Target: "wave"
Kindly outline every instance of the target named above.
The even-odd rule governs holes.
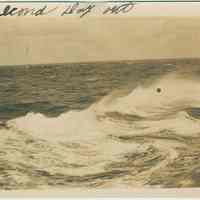
[[[113,111],[121,113],[132,114],[138,115],[144,117],[153,117],[158,116],[163,114],[174,113],[187,108],[194,107],[200,107],[200,85],[198,81],[194,80],[184,79],[177,76],[179,75],[170,74],[155,82],[149,87],[141,86],[136,87],[131,93],[124,97],[112,98],[114,99],[105,98],[102,105],[100,101],[100,106],[96,108],[101,112],[103,109],[103,112],[108,111]]]
[[[30,136],[35,140],[41,140],[60,148],[64,148],[58,155],[65,155],[68,162],[75,163],[79,163],[81,167],[74,169],[66,167],[62,173],[77,176],[88,176],[88,174],[97,174],[115,170],[129,170],[123,176],[128,176],[132,183],[139,186],[149,184],[153,174],[159,170],[164,169],[176,160],[182,154],[176,149],[182,148],[188,151],[189,145],[193,138],[198,142],[199,136],[200,124],[200,120],[188,114],[187,109],[191,108],[200,107],[200,84],[195,80],[188,80],[181,78],[176,75],[168,75],[153,83],[150,87],[140,85],[126,96],[116,96],[111,94],[83,111],[71,111],[64,113],[57,117],[50,118],[40,113],[30,113],[26,115],[7,122],[7,130],[0,131],[10,131],[16,133],[22,132],[22,133]],[[103,183],[109,180],[102,179]],[[138,167],[135,163],[142,164]],[[149,163],[147,167],[145,163]]]

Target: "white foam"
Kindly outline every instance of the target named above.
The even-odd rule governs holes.
[[[98,123],[95,118],[95,114],[88,109],[84,111],[72,111],[63,114],[57,117],[51,118],[39,113],[29,113],[25,116],[12,120],[8,122],[8,126],[24,132],[26,132],[36,137],[47,140],[52,141],[75,141],[77,140],[86,141],[90,138],[97,138],[102,136],[98,132]]]
[[[182,111],[167,119],[152,121],[144,121],[138,122],[136,123],[138,128],[138,130],[136,130],[135,129],[134,134],[147,134],[152,135],[150,134],[158,133],[164,130],[169,130],[173,134],[184,136],[199,136],[200,125],[200,121],[192,118],[186,113],[186,112]],[[139,130],[140,127],[147,127],[147,128]]]
[[[61,114],[60,116],[51,118],[39,113],[29,113],[22,117],[8,121],[7,125],[10,129],[1,129],[2,137],[1,145],[6,149],[6,144],[7,137],[15,138],[16,143],[20,148],[20,142],[23,136],[16,131],[22,131],[26,134],[32,136],[35,140],[40,139],[45,140],[44,145],[52,145],[54,154],[41,146],[36,155],[42,161],[37,163],[37,167],[48,169],[51,172],[60,172],[73,175],[78,175],[91,174],[104,171],[106,165],[115,162],[123,162],[124,156],[128,153],[138,153],[147,152],[149,147],[153,146],[158,149],[160,154],[167,158],[141,176],[147,176],[154,171],[166,166],[168,163],[173,161],[178,155],[176,147],[184,144],[177,141],[163,140],[160,138],[142,143],[132,140],[126,142],[117,136],[122,136],[149,135],[158,133],[163,130],[169,130],[177,135],[186,136],[197,136],[200,129],[200,123],[198,119],[194,119],[181,109],[199,106],[200,102],[200,85],[195,81],[178,79],[174,77],[167,76],[147,88],[139,86],[128,95],[124,97],[115,97],[110,95],[83,111],[72,111]],[[118,112],[122,114],[140,115],[146,118],[141,120],[128,122],[120,119],[114,120],[107,118],[98,119],[108,112]],[[73,163],[82,165],[84,166],[79,168],[67,167],[59,167],[53,163],[58,154],[58,161],[63,160],[67,163]],[[19,159],[23,160],[23,153],[11,153],[5,158],[9,160]],[[63,143],[78,143],[77,148],[60,144]],[[162,89],[161,93],[155,92],[158,87]],[[163,115],[163,118],[153,118],[157,115]],[[47,160],[51,160],[49,165]],[[24,151],[25,146],[21,147]],[[170,115],[166,114],[172,112]]]
[[[134,114],[139,115],[145,117],[149,117],[169,112],[176,109],[182,109],[190,107],[200,107],[200,85],[197,81],[193,80],[186,80],[175,77],[171,75],[167,75],[149,87],[139,86],[133,90],[130,94],[124,97],[120,97],[113,99],[109,101],[106,106],[99,104],[99,108],[95,108],[99,110],[110,111],[116,111],[121,113]],[[160,93],[157,92],[157,88],[161,89]]]
[[[62,114],[58,117],[50,118],[38,113],[30,113],[25,116],[9,121],[8,126],[21,131],[26,132],[36,137],[54,142],[65,141],[72,142],[76,141],[80,142],[96,144],[109,135],[115,135],[131,133],[131,134],[144,133],[151,133],[160,131],[164,129],[168,129],[183,135],[190,135],[197,134],[200,127],[198,119],[195,121],[186,115],[187,113],[178,111],[169,118],[165,118],[162,120],[150,121],[152,120],[145,120],[138,122],[134,122],[132,126],[127,127],[120,126],[120,122],[111,125],[107,120],[99,121],[98,116],[111,111],[123,113],[137,114],[146,117],[152,117],[159,114],[164,114],[179,108],[183,109],[189,107],[193,107],[200,106],[200,84],[193,80],[186,80],[171,76],[166,76],[149,87],[145,88],[140,86],[135,89],[128,95],[124,97],[113,98],[112,96],[108,96],[99,102],[87,109],[82,111],[72,111]],[[161,88],[161,93],[156,92],[156,88]],[[145,129],[140,129],[143,127],[149,127]]]

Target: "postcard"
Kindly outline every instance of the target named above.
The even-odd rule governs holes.
[[[1,194],[29,194],[29,190],[37,194],[59,194],[76,196],[107,196],[159,196],[194,196],[198,197],[200,193],[200,112],[200,20],[198,4],[158,3],[122,2],[114,3],[86,2],[54,3],[22,4],[5,2],[0,5],[0,153],[0,188]]]

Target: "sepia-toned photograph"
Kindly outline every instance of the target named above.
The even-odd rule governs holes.
[[[200,25],[198,17],[101,17],[90,17],[81,19],[52,17],[42,18],[11,18],[1,17],[0,22],[1,27],[0,32],[0,190],[14,191],[19,190],[41,190],[90,189],[117,189],[124,188],[130,191],[135,188],[200,188],[200,46]]]

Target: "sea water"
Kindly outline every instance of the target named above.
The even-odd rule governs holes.
[[[200,149],[200,82],[199,76],[200,72],[200,61],[193,59],[182,59],[180,60],[168,60],[133,62],[106,62],[71,64],[12,66],[0,68],[0,117],[1,123],[0,136],[0,183],[2,189],[70,188],[74,187],[101,188],[169,187],[199,187],[200,179],[199,161]]]

